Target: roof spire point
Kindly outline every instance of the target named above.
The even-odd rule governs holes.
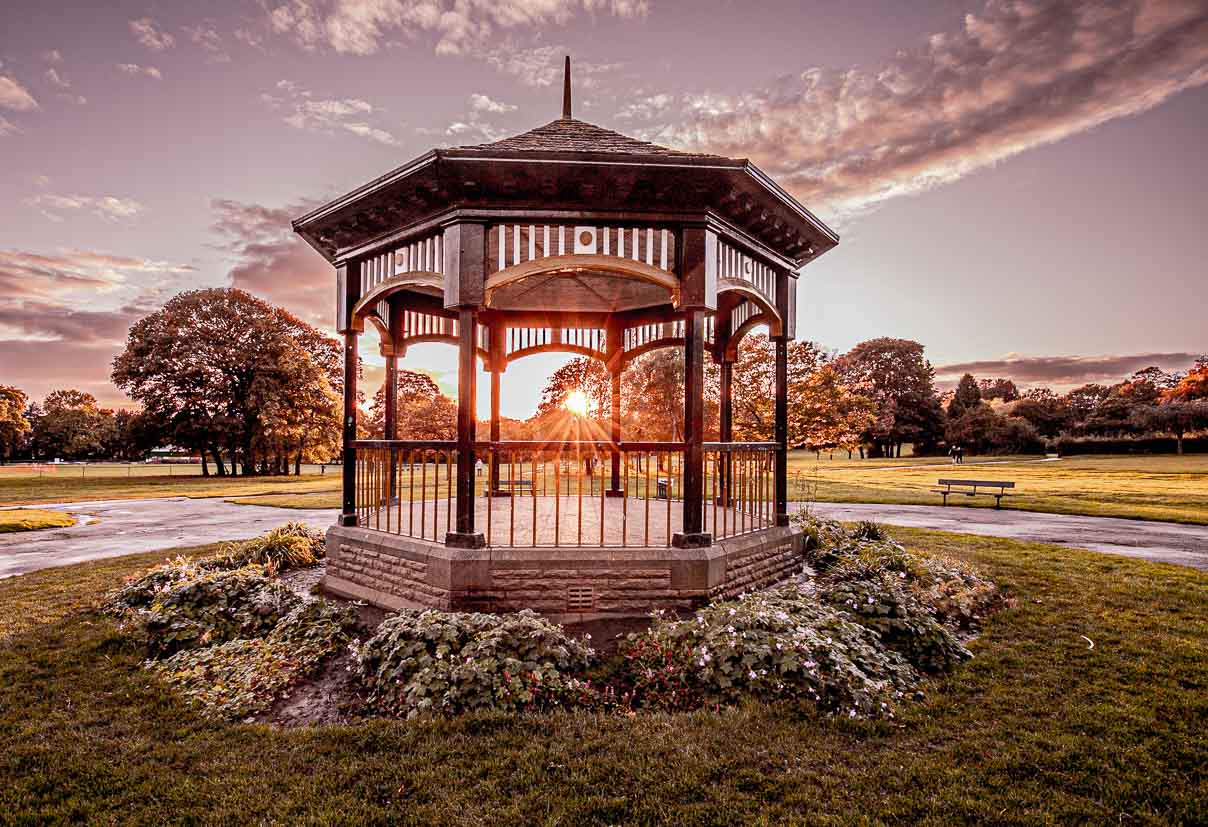
[[[562,119],[572,119],[572,112],[571,77],[570,56],[565,56],[564,73],[564,91],[562,111]]]

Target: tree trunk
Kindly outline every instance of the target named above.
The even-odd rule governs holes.
[[[1180,431],[1176,433],[1177,454],[1182,456],[1184,452],[1183,441],[1184,437],[1184,433]]]
[[[222,477],[227,476],[225,465],[222,458],[220,449],[216,446],[211,446],[208,450],[210,451],[216,466],[217,476]]]
[[[204,448],[200,451],[201,457],[201,473],[203,477],[209,477],[210,475],[207,457]]]
[[[302,450],[300,446],[295,456],[294,469],[294,476],[300,476],[300,469],[302,461]]]

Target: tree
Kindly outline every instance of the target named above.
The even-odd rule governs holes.
[[[16,387],[0,385],[0,464],[4,463],[9,456],[15,451],[22,438],[30,432],[31,426],[25,415],[25,411],[28,399],[25,393]]]
[[[1208,355],[1199,356],[1195,365],[1175,386],[1164,392],[1164,398],[1168,400],[1191,400],[1208,398]]]
[[[1184,440],[1186,433],[1208,427],[1208,399],[1196,399],[1168,398],[1160,404],[1147,406],[1137,412],[1137,418],[1142,426],[1153,431],[1169,433],[1176,438],[1176,450],[1179,455],[1184,453]]]
[[[428,374],[401,369],[397,373],[396,439],[409,440],[450,440],[456,438],[456,423],[457,407],[456,402],[442,392],[434,380]],[[378,439],[384,434],[385,402],[385,382],[375,394],[368,422],[369,431]]]
[[[999,425],[999,417],[989,405],[980,401],[961,411],[955,416],[950,416],[945,428],[945,435],[948,443],[965,447],[971,453],[985,453],[991,444],[994,431]]]
[[[874,424],[864,435],[863,441],[872,444],[876,454],[900,455],[903,442],[913,442],[922,449],[930,448],[939,436],[943,414],[934,386],[934,370],[923,355],[924,347],[915,341],[887,338],[880,338],[861,343],[836,361],[836,367],[855,391],[873,400],[878,414]]]
[[[818,450],[832,447],[853,450],[860,444],[861,437],[875,422],[875,406],[871,399],[855,392],[843,382],[837,370],[832,365],[822,365],[798,383],[791,386],[788,415],[790,445]]]
[[[611,378],[605,366],[595,358],[579,357],[572,360],[554,372],[543,390],[535,415],[539,418],[547,418],[553,413],[564,411],[567,396],[575,391],[583,393],[589,402],[587,417],[602,420],[607,419],[611,414]]]
[[[999,399],[1005,402],[1010,402],[1020,399],[1021,395],[1016,385],[1012,380],[1005,378],[997,378],[993,379],[983,379],[978,382],[981,393],[981,399],[988,401]]]
[[[982,400],[982,395],[977,382],[971,374],[967,373],[962,376],[948,405],[947,414],[950,418],[958,418],[966,411],[977,407]]]
[[[32,424],[32,442],[35,455],[76,460],[96,457],[100,455],[105,444],[112,439],[113,423],[112,412],[100,410],[93,394],[74,389],[54,390],[43,400],[40,413]]]
[[[340,430],[339,387],[340,345],[284,311],[241,290],[217,288],[183,293],[169,300],[162,309],[137,322],[129,332],[126,348],[114,361],[113,378],[175,442],[215,460],[219,474],[224,474],[223,451],[229,457],[232,473],[241,465],[243,474],[283,470],[290,455],[297,461],[307,445],[333,444]]]
[[[1038,388],[1030,390],[1019,400],[1010,407],[1008,415],[1028,421],[1040,435],[1047,437],[1056,437],[1069,426],[1069,412],[1063,400],[1048,388]]]

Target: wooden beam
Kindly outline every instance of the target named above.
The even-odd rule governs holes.
[[[703,451],[703,428],[704,412],[703,397],[704,375],[704,350],[703,331],[705,313],[700,310],[691,310],[685,313],[685,386],[683,489],[682,533],[673,534],[672,543],[677,548],[694,548],[712,545],[712,535],[704,532],[703,498],[704,484]]]

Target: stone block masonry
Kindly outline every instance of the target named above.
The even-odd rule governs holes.
[[[644,616],[657,609],[687,612],[708,602],[772,585],[802,570],[803,535],[791,527],[770,528],[702,548],[505,548],[462,549],[361,528],[336,526],[327,535],[328,562],[322,587],[331,594],[364,601],[384,609],[429,608],[451,611],[509,612],[529,608],[560,622]]]

